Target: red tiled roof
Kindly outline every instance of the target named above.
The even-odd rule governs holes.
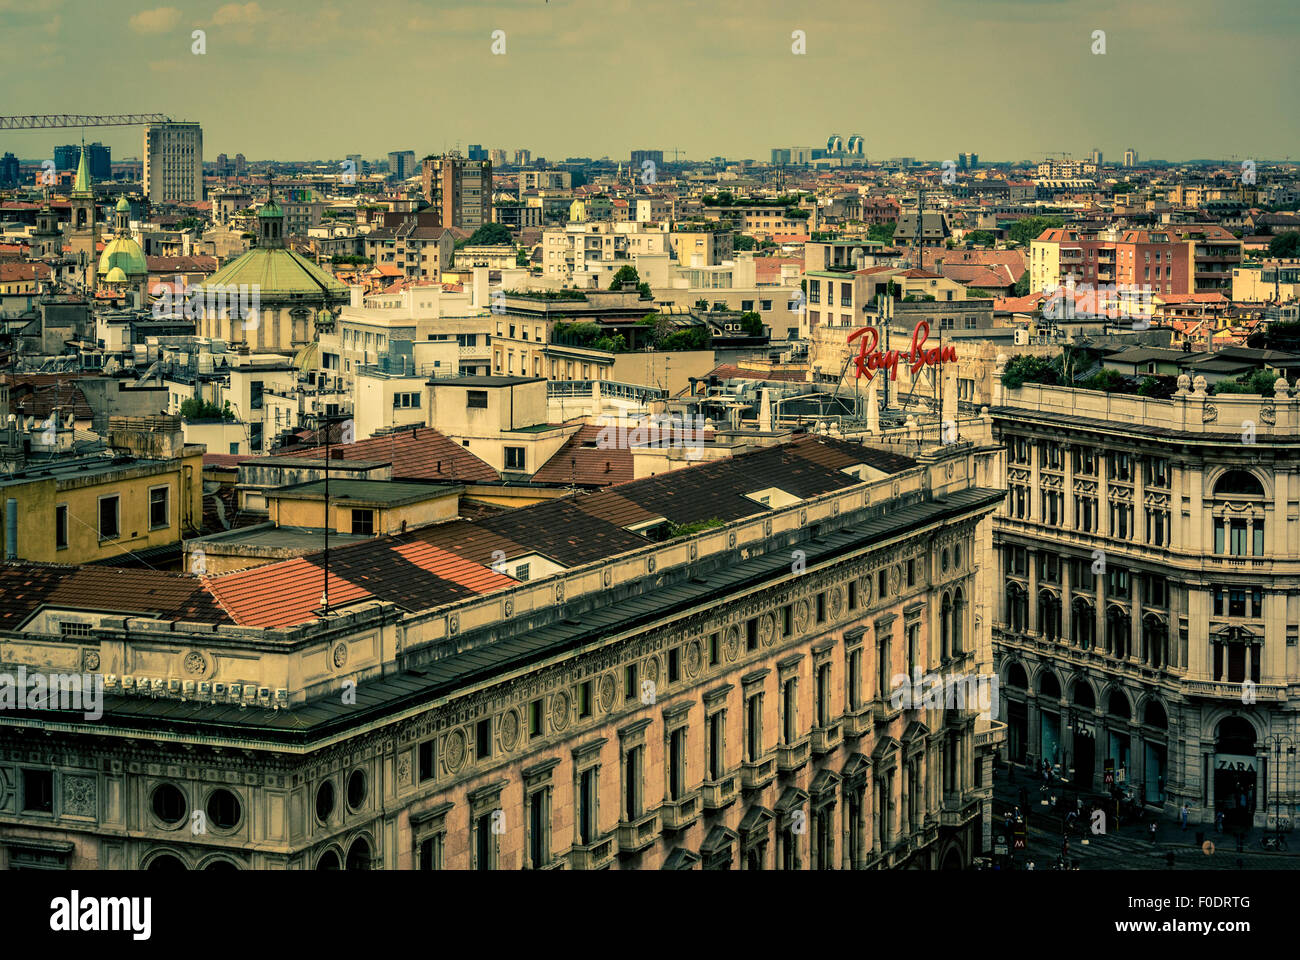
[[[41,262],[30,263],[6,261],[0,263],[0,282],[16,282],[50,278],[52,268]]]
[[[257,567],[244,571],[206,578],[205,587],[235,623],[246,626],[265,627],[287,627],[315,619],[315,611],[320,609],[325,580],[323,569],[301,558]],[[372,597],[370,592],[331,573],[328,577],[330,606],[342,606]]]
[[[706,377],[715,376],[721,379],[741,379],[806,382],[808,377],[804,371],[766,371],[745,369],[732,364],[721,364],[709,372]]]

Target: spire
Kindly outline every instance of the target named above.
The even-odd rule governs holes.
[[[73,188],[73,192],[77,194],[92,194],[92,188],[88,164],[87,152],[83,141],[78,168]]]

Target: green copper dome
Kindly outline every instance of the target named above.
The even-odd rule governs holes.
[[[130,205],[125,196],[121,196],[118,201],[115,208],[117,213],[130,213]]]
[[[121,267],[113,266],[105,275],[103,279],[106,284],[115,284],[128,282],[128,277],[123,271]]]
[[[258,214],[259,218],[267,219],[280,218],[284,216],[283,212],[280,206],[273,200],[270,200],[260,208]]]
[[[344,304],[350,301],[350,288],[306,258],[286,248],[258,246],[251,249],[224,266],[205,280],[199,288],[246,284],[257,290],[262,303],[290,299],[322,302],[326,304]]]
[[[147,262],[139,244],[130,237],[118,236],[106,244],[99,263],[98,272],[101,276],[106,276],[116,268],[120,268],[127,277],[138,277],[147,275],[148,271]]]

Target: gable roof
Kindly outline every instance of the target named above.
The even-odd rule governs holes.
[[[411,430],[400,430],[348,444],[330,446],[331,456],[347,460],[372,460],[391,461],[393,479],[420,480],[449,483],[466,482],[494,482],[500,479],[497,471],[459,444],[429,426]],[[297,459],[324,460],[325,448],[321,446],[302,450],[282,451],[279,456]]]

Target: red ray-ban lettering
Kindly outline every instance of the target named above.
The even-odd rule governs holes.
[[[890,380],[896,380],[899,360],[903,359],[911,365],[913,376],[926,366],[936,366],[957,360],[955,346],[949,345],[925,349],[924,345],[929,336],[930,324],[923,320],[917,323],[913,331],[911,350],[905,353],[895,350],[882,351],[877,349],[880,341],[879,332],[873,327],[863,327],[853,332],[848,338],[849,344],[860,338],[859,350],[854,359],[857,379],[865,376],[870,381],[874,376],[874,370],[889,370]]]

